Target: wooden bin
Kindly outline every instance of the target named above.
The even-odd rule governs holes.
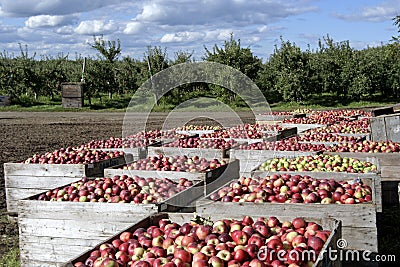
[[[83,83],[63,83],[61,84],[62,90],[62,107],[65,108],[82,108],[84,103],[83,98]]]
[[[39,195],[18,201],[18,214],[21,266],[53,266],[60,265],[78,256],[85,251],[129,226],[147,217],[160,211],[175,211],[182,206],[189,205],[196,199],[202,196],[202,191],[197,190],[204,182],[195,180],[194,186],[180,192],[161,203],[152,204],[77,202],[40,201],[36,200]]]
[[[362,179],[363,182],[371,187],[372,191],[372,203],[366,203],[350,205],[343,204],[285,203],[277,203],[229,202],[213,202],[208,196],[205,198],[196,202],[196,211],[200,214],[216,214],[220,215],[224,214],[228,215],[233,209],[236,215],[262,216],[264,214],[271,216],[288,216],[301,217],[330,218],[342,221],[342,233],[349,245],[345,249],[356,250],[368,250],[374,252],[378,251],[377,229],[376,214],[381,208],[380,196],[381,196],[379,175],[371,175]],[[312,177],[317,178],[335,179],[339,181],[348,180],[353,180],[355,176],[338,173],[315,173],[308,174]],[[302,172],[297,174],[303,175]]]
[[[8,106],[12,103],[11,102],[10,96],[0,96],[0,107]]]
[[[205,182],[203,190],[203,196],[207,195],[208,193],[213,191],[226,183],[235,179],[239,178],[239,160],[231,160],[228,164],[212,170],[205,172],[200,173],[198,172],[188,172],[166,171],[156,171],[134,170],[122,169],[120,168],[126,165],[121,165],[110,168],[104,169],[104,175],[107,177],[112,177],[116,175],[129,175],[127,176],[137,175],[141,177],[156,177],[163,178],[178,179],[182,177],[192,180],[200,180]]]
[[[120,234],[125,231],[133,232],[139,228],[147,228],[153,225],[157,226],[159,221],[162,219],[168,219],[181,225],[184,223],[189,222],[193,218],[193,214],[185,213],[160,213],[155,215],[152,215],[134,224],[117,234],[94,247],[90,250],[84,252],[79,256],[61,266],[69,267],[73,267],[75,263],[84,262],[90,255],[93,250],[99,249],[100,245],[104,243],[109,243],[113,240],[119,237]],[[305,216],[304,219],[308,221],[313,221],[321,225],[323,228],[331,231],[331,233],[320,253],[320,256],[314,264],[313,267],[341,267],[341,261],[331,261],[327,252],[329,250],[338,250],[337,243],[341,236],[341,222],[333,219],[321,219],[318,215],[317,217]],[[213,221],[227,218],[234,219],[241,219],[244,217],[236,214],[224,215],[220,214],[199,214],[200,216],[209,217]],[[276,216],[280,220],[291,220],[296,216],[292,214],[287,216],[283,215]],[[268,210],[256,216],[258,217],[264,215],[269,216]]]
[[[113,166],[125,163],[125,156],[120,156],[122,157],[113,158],[96,162],[92,164],[35,164],[13,163],[4,163],[4,171],[7,211],[11,213],[16,213],[18,204],[17,200],[23,199],[41,192],[61,186],[74,181],[78,178],[87,177],[99,177],[104,175],[104,169]]]
[[[353,152],[324,152],[324,154],[333,155],[337,154],[343,157],[351,157],[360,159],[365,160],[372,157],[377,159],[380,167],[380,173],[382,185],[382,200],[383,204],[392,205],[399,205],[399,191],[398,186],[400,182],[400,153],[375,153]]]
[[[286,151],[264,150],[243,150],[235,148],[230,150],[230,160],[238,159],[240,164],[240,176],[250,176],[252,171],[258,166],[262,163],[269,159],[280,157],[294,157],[320,154],[320,151],[313,152],[291,151]]]

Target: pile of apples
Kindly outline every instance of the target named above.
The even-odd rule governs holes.
[[[30,164],[85,164],[97,162],[102,160],[106,160],[112,158],[120,157],[124,155],[124,151],[107,151],[84,149],[78,149],[70,147],[65,148],[61,148],[52,152],[47,152],[44,154],[36,154],[21,163]]]
[[[368,118],[367,118],[359,120],[343,122],[329,126],[326,127],[309,130],[309,132],[318,133],[345,134],[368,134],[370,131],[369,126],[370,128],[370,122]]]
[[[284,129],[281,126],[277,125],[272,126],[256,124],[244,124],[240,125],[219,131],[212,133],[204,134],[200,136],[203,138],[226,138],[247,139],[261,139],[267,136],[262,132],[279,131]]]
[[[298,142],[357,142],[359,139],[359,137],[351,136],[346,136],[338,135],[327,133],[314,133],[310,131],[308,131],[301,135],[302,136],[297,137]]]
[[[214,130],[214,131],[218,130],[222,130],[223,128],[222,126],[218,126],[204,125],[186,125],[179,127],[175,130],[180,131],[192,131],[209,130]]]
[[[202,139],[198,137],[190,137],[188,138],[178,139],[170,143],[163,145],[165,147],[170,147],[191,148],[203,148],[222,149],[228,149],[237,144],[237,142],[232,139],[227,140],[223,139]]]
[[[166,131],[157,129],[157,130],[146,131],[142,131],[132,135],[127,136],[126,138],[129,139],[137,140],[146,139],[154,140],[167,139],[175,139],[187,137],[189,136],[186,134],[178,134],[175,129],[170,130]]]
[[[352,142],[342,143],[337,145],[330,148],[329,151],[334,152],[353,152],[374,153],[399,153],[400,151],[400,143],[395,142],[391,141],[382,142],[376,142],[368,140],[365,140],[361,142]]]
[[[208,267],[220,267],[227,266],[231,267],[246,266],[252,267],[281,266],[312,266],[329,238],[331,231],[323,228],[320,224],[298,217],[291,220],[281,221],[275,217],[261,217],[253,219],[249,216],[244,216],[241,220],[231,219],[224,219],[212,221],[199,217],[193,220],[180,224],[173,222],[169,219],[161,219],[156,223],[147,227],[123,232],[110,242],[101,244],[96,250],[91,251],[90,256],[83,262],[74,263],[75,267],[103,266],[112,267]],[[307,249],[307,253],[301,253]]]
[[[337,123],[341,121],[345,121],[349,119],[338,117],[334,117],[327,115],[316,115],[314,116],[295,118],[287,118],[283,120],[283,123],[300,124],[319,124],[323,125],[327,124],[328,125]]]
[[[238,148],[242,150],[262,150],[283,151],[313,151],[311,152],[320,151],[324,151],[327,149],[327,145],[321,144],[299,143],[296,138],[291,138],[273,142],[267,141],[248,144],[240,144]]]
[[[372,190],[370,186],[364,184],[360,181],[337,181],[334,179],[317,179],[307,176],[284,174],[280,175],[276,174],[262,178],[251,178],[243,177],[218,190],[210,195],[210,199],[214,201],[231,202],[248,202],[261,203],[265,202],[278,203],[310,203],[333,204],[352,204],[368,202],[372,202]]]
[[[258,115],[266,115],[281,116],[288,116],[293,115],[293,112],[289,111],[268,111],[270,112],[265,112]]]
[[[367,116],[371,116],[371,112],[363,111],[365,110],[353,109],[339,109],[337,110],[319,111],[314,111],[313,110],[312,115],[328,115],[338,117],[346,117],[355,116],[359,115],[367,117]]]
[[[228,162],[224,160],[220,160],[216,159],[209,160],[196,156],[189,157],[185,155],[179,155],[170,157],[162,155],[156,156],[151,156],[145,159],[141,159],[135,162],[126,165],[121,167],[122,169],[133,170],[148,170],[167,171],[190,172],[204,172],[218,168],[224,165],[228,164]]]
[[[148,204],[155,203],[159,203],[188,188],[193,186],[193,182],[181,177],[178,181],[174,181],[167,178],[162,179],[158,178],[144,178],[136,176],[130,177],[126,175],[121,176],[115,176],[111,178],[96,178],[91,180],[85,177],[78,181],[62,188],[51,190],[38,196],[38,200],[49,201],[91,202],[124,203]]]
[[[154,144],[159,141],[152,139],[136,139],[118,138],[110,137],[109,139],[103,140],[93,140],[88,143],[81,146],[79,148],[99,149],[120,148],[134,148],[145,147]]]
[[[294,158],[277,158],[268,160],[260,165],[259,170],[264,171],[306,171],[337,172],[360,173],[364,173],[373,172],[377,170],[377,166],[370,162],[362,161],[358,159],[346,157],[342,157],[338,155],[315,155],[313,156],[301,156]]]

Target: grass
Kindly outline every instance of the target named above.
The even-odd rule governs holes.
[[[0,259],[0,267],[19,267],[20,265],[19,254],[19,250],[18,248],[14,248],[11,250],[2,257]]]
[[[177,105],[171,104],[169,99],[161,98],[158,106],[155,106],[151,95],[144,96],[116,95],[111,99],[104,95],[99,98],[93,98],[90,106],[87,99],[84,102],[84,107],[77,109],[66,109],[62,108],[62,101],[60,97],[56,98],[52,100],[47,97],[39,97],[37,101],[27,97],[23,97],[21,101],[10,106],[4,107],[0,107],[0,111],[26,111],[31,112],[35,111],[46,112],[63,112],[67,111],[80,112],[100,111],[105,112],[125,112],[130,105],[129,110],[141,112],[151,110],[154,112],[164,112],[173,110],[186,111],[199,111],[199,109],[206,111],[225,111],[229,110],[240,111],[248,111],[250,110],[243,101],[228,105],[214,98],[210,98],[202,97],[186,101]],[[312,95],[307,101],[295,102],[282,102],[269,104],[269,108],[274,111],[290,111],[290,110],[307,108],[316,110],[321,109],[326,109],[341,108],[346,109],[359,108],[371,108],[392,105],[400,101],[397,99],[391,99],[378,95],[369,96],[367,100],[357,101],[350,102],[331,94]]]

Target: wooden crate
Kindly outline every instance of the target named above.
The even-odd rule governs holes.
[[[297,131],[298,133],[312,129],[325,127],[329,125],[325,124],[300,124],[286,123],[282,123],[282,127],[285,128],[297,128]]]
[[[400,181],[400,153],[375,153],[353,152],[324,152],[324,154],[331,155],[337,154],[343,157],[350,157],[357,158],[362,160],[366,160],[371,157],[376,158],[379,164],[380,169],[380,173],[382,185],[382,202],[386,205],[399,205],[399,191],[397,187]]]
[[[62,266],[73,267],[76,262],[83,262],[89,257],[91,252],[98,249],[102,243],[110,243],[120,235],[124,231],[134,232],[137,228],[146,228],[153,225],[157,226],[159,221],[162,219],[169,219],[174,222],[181,224],[188,222],[193,218],[193,214],[185,213],[161,213],[154,215],[152,215],[134,224],[117,234],[94,247]],[[331,233],[319,255],[323,255],[314,263],[313,267],[341,267],[341,261],[331,261],[328,256],[327,250],[338,250],[337,242],[341,237],[341,222],[333,219],[321,219],[318,215],[317,217],[305,216],[305,220],[309,221],[313,221],[320,224],[323,228],[331,231]],[[233,214],[226,215],[218,214],[199,214],[200,216],[209,217],[212,221],[229,218],[232,219],[240,219],[244,216]],[[291,220],[295,217],[292,215],[278,215],[277,218],[281,220]],[[268,211],[264,213],[268,215]],[[261,217],[258,214],[257,217]]]
[[[230,150],[230,160],[238,159],[240,164],[240,176],[249,176],[254,169],[262,163],[269,159],[280,157],[295,157],[309,155],[313,155],[320,154],[320,151],[314,152],[290,151],[261,150],[243,150],[235,148]]]
[[[307,216],[319,218],[332,218],[342,221],[342,230],[343,236],[348,242],[346,249],[357,250],[369,250],[373,252],[378,252],[377,227],[376,214],[381,208],[381,192],[379,175],[362,178],[362,180],[366,185],[371,186],[373,203],[366,203],[350,205],[343,204],[285,203],[271,203],[233,202],[214,202],[210,200],[209,196],[196,202],[196,213],[203,214],[229,214],[233,209],[237,215],[261,216],[267,214],[270,216],[286,216],[305,217]],[[310,173],[310,177],[333,179],[340,181],[347,180],[353,180],[355,176],[338,173]],[[300,171],[298,174],[303,175]],[[261,177],[266,175],[259,175]]]
[[[125,163],[125,159],[123,155],[122,157],[113,158],[93,163],[94,164],[35,164],[13,163],[4,163],[4,171],[7,211],[11,213],[16,213],[18,203],[17,201],[42,192],[51,189],[61,186],[74,181],[78,178],[87,177],[104,176],[104,169],[113,166]]]
[[[154,204],[143,204],[121,203],[79,202],[37,201],[38,195],[19,201],[18,214],[21,266],[53,266],[62,264],[80,255],[84,251],[91,248],[100,242],[114,235],[132,224],[160,211],[176,211],[183,207],[187,207],[196,199],[203,196],[203,192],[196,189],[202,187],[203,181],[195,181],[194,186],[182,191],[160,203]]]
[[[228,164],[212,170],[205,172],[200,173],[192,172],[161,171],[153,171],[133,170],[121,169],[124,165],[117,166],[103,170],[106,177],[112,177],[116,175],[126,175],[131,176],[136,175],[142,177],[154,177],[163,178],[178,179],[182,177],[192,180],[199,180],[204,181],[205,185],[202,189],[204,196],[218,188],[226,183],[235,179],[239,178],[239,160],[231,160]]]
[[[9,96],[0,96],[0,107],[5,106],[9,106],[11,104],[11,100]]]

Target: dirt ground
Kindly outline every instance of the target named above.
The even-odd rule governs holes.
[[[254,115],[250,113],[237,113],[241,118],[228,113],[203,113],[199,114],[194,112],[176,113],[169,115],[165,113],[152,113],[148,119],[145,114],[137,113],[129,113],[125,118],[125,113],[101,113],[87,112],[83,113],[71,112],[0,112],[0,153],[0,257],[9,250],[18,246],[18,228],[16,224],[9,223],[6,218],[6,208],[4,182],[3,163],[21,161],[36,153],[42,153],[63,147],[80,145],[94,139],[102,139],[112,137],[122,137],[123,124],[133,132],[143,130],[145,124],[148,129],[159,129],[167,127],[177,127],[188,122],[221,124],[225,126],[237,125],[239,121],[246,123],[254,122]]]

